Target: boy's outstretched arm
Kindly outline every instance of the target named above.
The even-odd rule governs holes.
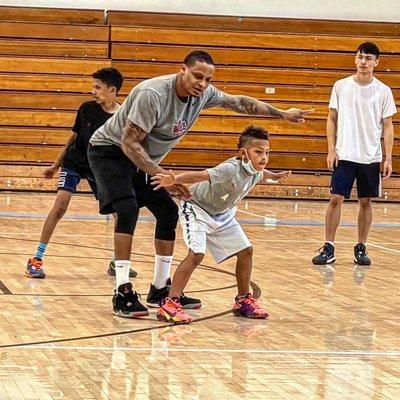
[[[159,173],[152,177],[151,176],[152,184],[155,186],[154,191],[162,187],[168,187],[178,183],[181,184],[191,184],[206,181],[208,181],[210,178],[209,174],[207,170],[198,171],[186,172],[176,175],[170,169],[167,174]]]
[[[288,171],[276,172],[276,173],[266,169],[264,169],[263,172],[263,180],[271,179],[274,180],[279,181],[289,179],[291,176],[291,172],[289,169]]]

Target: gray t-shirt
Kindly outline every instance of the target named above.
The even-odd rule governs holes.
[[[174,146],[179,142],[192,126],[202,109],[208,108],[220,105],[223,97],[222,92],[210,84],[200,97],[189,96],[186,103],[180,100],[176,93],[176,87],[177,73],[145,80],[133,88],[120,108],[106,123],[95,132],[91,138],[90,143],[94,145],[107,145],[114,144],[120,146],[124,127],[128,119],[148,134],[142,143],[143,147],[153,161],[157,163],[161,161]]]
[[[191,185],[190,190],[193,196],[191,201],[198,205],[206,211],[212,216],[223,213],[232,208],[261,180],[263,176],[262,170],[254,175],[247,175],[241,163],[241,160],[237,158],[231,158],[213,168],[207,170],[210,176],[210,180]]]

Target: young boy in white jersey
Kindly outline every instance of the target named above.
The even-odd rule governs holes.
[[[391,89],[373,76],[374,68],[379,64],[379,49],[374,43],[366,42],[358,47],[355,58],[356,74],[335,82],[330,99],[327,123],[327,136],[328,146],[327,165],[329,170],[333,172],[331,184],[331,199],[326,213],[325,224],[325,243],[320,252],[312,261],[314,264],[321,265],[332,263],[336,260],[334,252],[334,239],[340,220],[341,207],[345,198],[349,198],[354,181],[356,180],[359,206],[358,223],[358,241],[354,248],[354,262],[359,265],[370,265],[371,261],[367,253],[365,245],[372,222],[372,198],[380,197],[380,164],[382,160],[381,139],[383,135],[385,146],[385,161],[383,167],[383,179],[388,179],[392,172],[392,152],[394,137],[392,117],[397,111]]]
[[[267,318],[269,314],[259,304],[250,293],[250,281],[252,266],[252,255],[253,249],[251,244],[235,217],[236,205],[261,179],[273,179],[277,180],[291,176],[289,171],[274,173],[264,169],[267,163],[270,149],[269,145],[268,134],[263,128],[255,126],[248,126],[241,135],[238,143],[239,155],[224,162],[213,168],[194,172],[186,172],[175,176],[171,170],[168,175],[164,174],[158,174],[152,178],[155,189],[170,186],[177,183],[186,184],[194,184],[189,188],[192,195],[190,201],[181,201],[179,213],[185,242],[189,250],[187,256],[178,267],[174,275],[168,297],[162,302],[157,315],[158,319],[176,324],[189,323],[194,319],[184,311],[180,302],[180,295],[188,282],[195,268],[202,262],[207,247],[218,264],[233,256],[237,256],[236,271],[236,276],[238,291],[233,308],[234,315],[261,319]]]

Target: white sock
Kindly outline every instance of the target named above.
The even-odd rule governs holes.
[[[116,281],[115,279],[116,286],[117,291],[120,285],[130,282],[129,281],[129,270],[131,265],[131,261],[129,260],[116,260],[115,263]]]
[[[170,273],[173,256],[165,256],[155,255],[155,267],[154,272],[153,285],[158,289],[165,287],[167,281],[171,274]]]
[[[330,244],[334,247],[335,247],[334,242],[330,241],[326,241],[326,243]]]

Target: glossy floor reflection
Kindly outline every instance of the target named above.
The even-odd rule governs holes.
[[[356,203],[346,204],[337,238],[337,263],[327,266],[314,267],[310,260],[322,243],[325,202],[257,201],[243,202],[237,216],[254,244],[254,287],[261,290],[261,297],[271,314],[269,321],[256,321],[234,317],[229,311],[235,294],[234,262],[230,260],[218,267],[208,255],[202,267],[196,271],[187,291],[202,299],[205,308],[192,312],[197,321],[187,326],[170,327],[156,320],[154,311],[147,317],[140,320],[120,319],[111,315],[113,279],[105,273],[112,253],[113,222],[97,215],[97,203],[89,196],[74,197],[67,216],[58,227],[45,257],[46,279],[42,281],[24,278],[24,265],[35,249],[43,220],[53,201],[53,195],[21,194],[0,194],[0,248],[3,263],[0,273],[0,399],[119,399],[317,399],[338,400],[347,399],[368,400],[400,398],[400,296],[399,292],[400,204],[375,204],[374,223],[368,248],[373,263],[370,268],[355,266],[352,259],[352,251],[356,237]],[[146,295],[152,276],[153,252],[152,240],[153,224],[149,215],[144,212],[136,234],[132,262],[139,275],[134,281],[139,292]],[[176,263],[184,256],[186,251],[179,231],[175,257]]]

